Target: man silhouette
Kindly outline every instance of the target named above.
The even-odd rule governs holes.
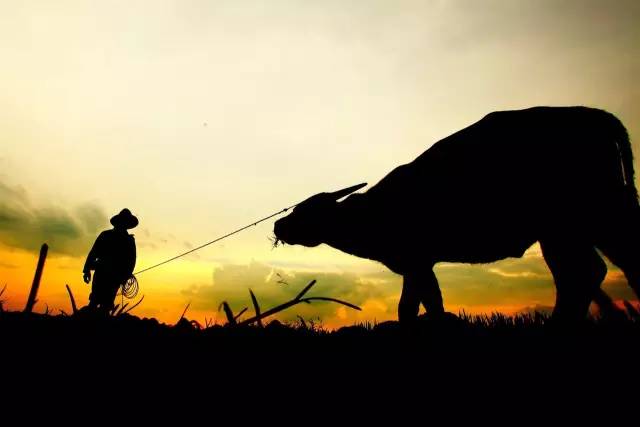
[[[138,219],[127,209],[123,209],[120,213],[112,217],[110,221],[114,228],[100,233],[88,255],[83,270],[85,283],[89,283],[91,279],[91,270],[95,270],[89,302],[89,308],[98,309],[107,313],[113,309],[116,295],[119,287],[131,277],[136,263],[136,247],[134,237],[126,231],[138,226]]]

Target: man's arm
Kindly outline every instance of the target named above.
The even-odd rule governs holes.
[[[95,270],[96,262],[100,254],[103,240],[104,239],[103,235],[103,231],[97,238],[92,247],[86,259],[83,270],[85,283],[89,283],[91,279],[91,270]]]
[[[135,239],[133,235],[130,235],[130,241],[128,261],[127,270],[128,276],[132,275],[134,271],[136,263],[136,248]]]

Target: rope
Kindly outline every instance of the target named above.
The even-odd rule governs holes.
[[[139,271],[134,273],[134,275],[138,275],[187,255],[203,248],[240,232],[244,230],[276,216],[286,212],[298,204],[295,204],[254,222],[229,233],[199,246],[190,250],[175,256],[152,266]],[[136,294],[137,292],[137,281],[134,276],[132,276],[135,281],[136,287]],[[124,290],[124,284],[123,286],[123,292]]]
[[[121,285],[121,292],[122,296],[128,299],[133,299],[138,293],[139,289],[139,285],[136,277],[133,274],[126,282]]]

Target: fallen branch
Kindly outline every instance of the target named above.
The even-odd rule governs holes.
[[[328,301],[338,303],[359,311],[361,311],[360,307],[345,301],[329,297],[310,297],[302,300],[300,301],[303,302],[309,303],[313,300],[315,300]]]
[[[315,300],[328,301],[338,303],[359,311],[361,310],[361,308],[353,304],[338,299],[326,297],[312,297],[302,298],[315,284],[317,280],[312,280],[295,298],[291,300],[255,316],[238,323],[236,324],[239,326],[248,325],[259,321],[273,314],[277,313],[295,305],[302,303],[310,303]],[[228,306],[225,301],[222,305]]]
[[[246,306],[245,308],[243,308],[236,316],[235,314],[234,320],[237,321],[243,313],[244,314],[247,310]]]

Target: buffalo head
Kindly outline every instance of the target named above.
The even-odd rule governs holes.
[[[309,247],[317,246],[325,241],[327,229],[327,218],[331,217],[332,212],[338,204],[338,200],[362,188],[368,184],[363,183],[334,192],[328,193],[320,193],[310,197],[297,205],[289,215],[275,222],[274,227],[274,232],[276,240],[284,243],[301,245]]]

